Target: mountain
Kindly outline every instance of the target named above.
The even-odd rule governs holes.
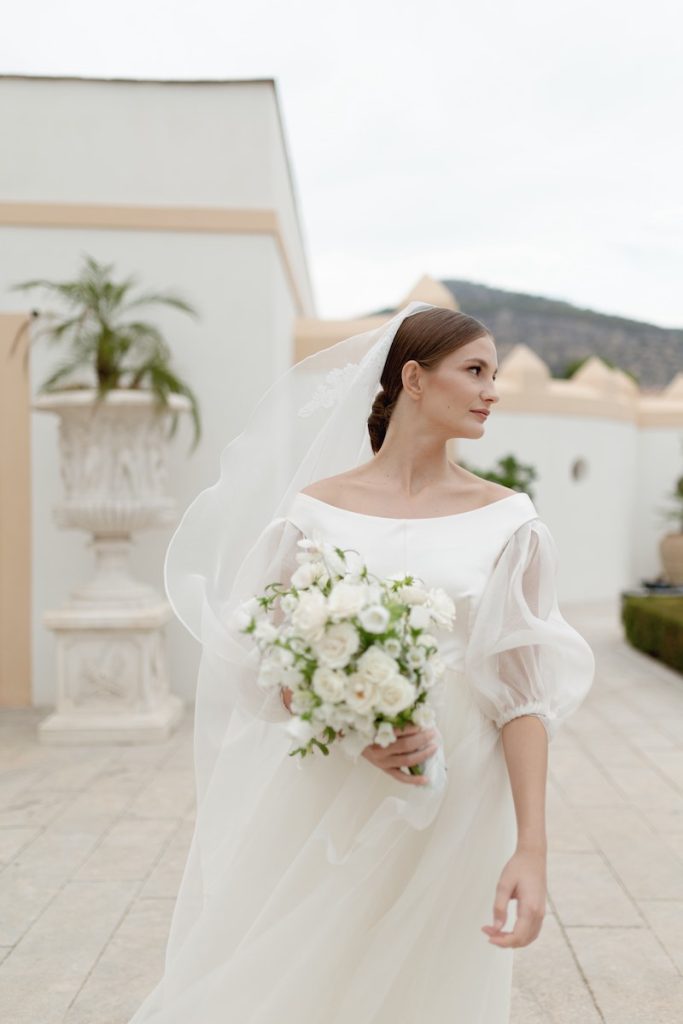
[[[515,344],[525,344],[540,356],[549,367],[553,376],[562,377],[568,364],[590,355],[595,355],[634,375],[642,391],[657,391],[665,387],[683,367],[683,329],[663,328],[654,325],[575,306],[570,303],[529,294],[509,291],[459,279],[448,279],[441,282],[453,295],[462,311],[481,321],[495,338],[499,362]]]

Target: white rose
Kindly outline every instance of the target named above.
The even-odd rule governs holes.
[[[385,714],[393,716],[411,705],[415,699],[417,694],[415,686],[398,675],[395,679],[386,682],[379,687],[379,695],[376,705],[377,710]]]
[[[377,686],[372,681],[363,678],[356,673],[346,677],[345,699],[350,708],[356,712],[363,713],[372,709],[377,696]]]
[[[456,609],[454,603],[448,594],[441,588],[434,588],[429,593],[432,616],[436,623],[448,629],[452,629],[456,614]]]
[[[291,737],[302,745],[306,744],[315,734],[315,730],[313,726],[310,722],[295,716],[286,724],[286,730]]]
[[[426,647],[437,647],[438,643],[437,639],[434,635],[427,632],[422,632],[418,637],[416,641],[417,644]]]
[[[398,673],[398,667],[395,660],[379,647],[371,646],[359,658],[357,664],[357,674],[362,680],[377,686],[395,677]]]
[[[360,585],[341,580],[335,584],[328,598],[328,606],[331,617],[338,619],[344,619],[356,615],[364,605],[365,601],[364,587]]]
[[[253,632],[253,636],[264,641],[269,642],[275,639],[278,634],[277,628],[265,618],[258,620]]]
[[[435,722],[435,714],[432,707],[424,703],[417,706],[412,715],[413,722],[421,728],[430,728]]]
[[[292,612],[291,620],[293,628],[306,639],[316,641],[322,636],[328,614],[325,596],[319,590],[312,590],[301,594],[296,609]]]
[[[432,620],[429,608],[425,605],[413,605],[410,610],[408,619],[410,626],[423,629],[427,627],[431,624]]]
[[[307,589],[314,583],[320,573],[319,563],[315,561],[307,561],[300,565],[292,574],[290,582],[292,586],[298,589]]]
[[[346,681],[347,677],[342,673],[338,672],[331,668],[326,666],[319,666],[315,671],[312,678],[312,686],[314,690],[323,701],[333,702],[341,700],[344,696],[346,689]]]
[[[322,639],[315,644],[315,652],[322,663],[332,668],[341,668],[347,665],[352,654],[357,651],[360,641],[357,630],[351,623],[341,622],[328,627]]]
[[[386,747],[393,743],[397,738],[392,725],[388,722],[381,722],[375,735],[374,742],[383,747]]]
[[[375,604],[364,608],[359,612],[358,617],[361,624],[366,631],[371,633],[380,634],[385,632],[388,626],[390,619],[389,611],[381,605]]]

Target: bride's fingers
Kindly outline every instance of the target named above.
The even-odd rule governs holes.
[[[391,755],[388,763],[392,766],[412,766],[428,759],[438,748],[438,744],[435,742],[424,748],[404,754]]]
[[[414,775],[402,772],[399,768],[386,768],[385,771],[389,774],[403,783],[415,785],[425,785],[428,783],[428,779],[424,776],[420,775]]]
[[[401,754],[410,753],[420,749],[424,749],[428,745],[435,739],[435,732],[432,730],[421,729],[408,736],[399,738],[389,745],[386,749],[393,754]]]

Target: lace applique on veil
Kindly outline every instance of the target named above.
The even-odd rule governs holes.
[[[328,408],[334,405],[340,395],[355,375],[359,364],[350,362],[342,368],[336,367],[329,371],[315,390],[311,399],[298,410],[298,416],[305,417],[310,415],[319,408],[323,407]]]

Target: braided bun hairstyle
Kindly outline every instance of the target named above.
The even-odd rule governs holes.
[[[413,314],[402,321],[391,344],[380,379],[381,388],[375,397],[367,424],[373,453],[377,453],[383,444],[392,412],[403,386],[401,372],[404,364],[410,360],[415,360],[426,369],[433,369],[446,355],[484,335],[492,336],[491,332],[480,321],[464,313],[438,307]]]

